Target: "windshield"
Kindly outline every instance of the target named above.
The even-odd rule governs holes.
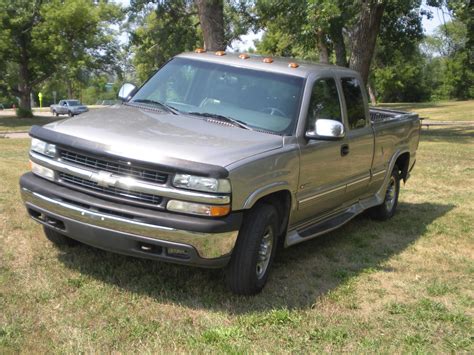
[[[69,106],[79,106],[80,104],[80,102],[76,100],[69,100],[67,101]]]
[[[304,81],[303,78],[293,76],[254,70],[182,58],[175,58],[159,70],[134,96],[131,102],[159,102],[182,112],[189,113],[209,114],[225,116],[237,120],[250,127],[280,134],[291,134],[296,123]]]

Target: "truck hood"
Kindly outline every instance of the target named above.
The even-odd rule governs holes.
[[[283,146],[283,140],[282,136],[247,130],[240,128],[208,122],[201,118],[188,115],[179,115],[128,106],[119,105],[108,108],[93,110],[79,116],[49,124],[45,128],[107,146],[107,152],[129,158],[158,164],[170,158],[210,164],[225,167],[239,160],[270,150],[276,149]]]

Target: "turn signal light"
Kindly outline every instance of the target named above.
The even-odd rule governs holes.
[[[215,55],[219,56],[223,56],[227,54],[226,53],[225,51],[217,51],[216,50]]]
[[[240,54],[239,57],[241,59],[247,59],[251,57],[247,54]]]
[[[272,63],[273,61],[273,59],[269,57],[267,57],[263,59],[263,62],[266,63]]]
[[[289,63],[288,67],[293,68],[298,68],[299,66],[299,64],[292,62],[293,63]]]
[[[196,48],[195,51],[195,53],[204,53],[207,51],[203,48]]]
[[[230,205],[224,205],[222,206],[211,206],[210,209],[210,216],[216,217],[228,215],[230,211]]]

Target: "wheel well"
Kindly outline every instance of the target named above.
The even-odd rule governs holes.
[[[273,205],[276,209],[278,214],[280,223],[279,228],[278,234],[281,235],[286,232],[286,230],[288,223],[289,213],[291,205],[291,193],[287,190],[282,190],[270,194],[265,196],[261,198],[255,203],[254,207],[260,204],[269,204]]]
[[[407,152],[402,154],[396,159],[395,165],[398,167],[401,179],[405,182],[408,176],[409,163],[410,159],[410,153]]]

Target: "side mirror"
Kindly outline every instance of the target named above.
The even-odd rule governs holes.
[[[344,125],[340,122],[335,120],[325,119],[317,119],[315,123],[315,131],[307,131],[305,135],[307,139],[337,140],[345,137]]]
[[[134,92],[137,88],[136,86],[130,83],[124,83],[120,89],[117,97],[124,101],[128,101],[134,93]]]

